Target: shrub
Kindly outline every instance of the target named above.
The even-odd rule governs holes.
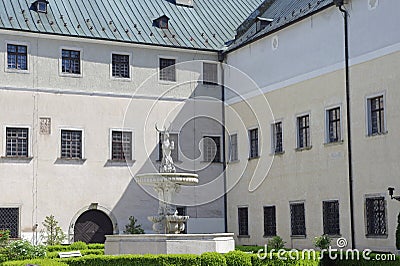
[[[226,264],[229,266],[250,266],[252,265],[251,258],[250,254],[245,253],[241,251],[232,251],[224,255],[226,260]]]
[[[46,248],[48,252],[52,252],[59,251],[57,252],[66,251],[70,250],[70,245],[54,245],[52,246],[47,246]]]
[[[96,244],[90,244],[86,245],[88,246],[88,249],[104,249],[104,244],[98,244],[94,243]]]
[[[315,247],[317,248],[324,249],[328,249],[331,243],[331,239],[332,240],[328,235],[321,235],[323,236],[315,237],[314,242]]]
[[[57,260],[45,259],[35,259],[33,260],[14,261],[11,261],[5,262],[1,265],[6,266],[21,266],[32,265],[51,266],[68,266],[68,264],[61,262]]]
[[[268,247],[271,249],[280,250],[278,249],[283,249],[286,243],[280,236],[274,236],[273,238],[268,241]]]
[[[130,216],[129,219],[129,224],[128,224],[124,227],[127,229],[123,232],[126,234],[143,234],[145,233],[143,229],[142,229],[140,224],[137,224],[137,219],[134,218],[134,216]]]
[[[69,250],[84,250],[88,249],[88,247],[86,243],[81,241],[78,241],[73,243],[69,246]]]
[[[51,216],[46,216],[45,221],[42,223],[45,228],[44,244],[48,245],[58,245],[62,243],[66,238],[66,237],[60,226],[58,226],[58,222],[53,215],[49,215]]]
[[[16,240],[18,241],[13,241],[11,242],[6,246],[4,250],[5,254],[6,255],[8,260],[22,260],[26,259],[43,258],[45,257],[46,250],[45,246],[41,245],[33,246],[29,241],[23,240]]]
[[[8,244],[10,235],[10,231],[8,230],[0,230],[0,249],[4,247]]]
[[[235,250],[237,250],[245,252],[257,253],[260,249],[265,250],[265,247],[259,246],[237,246],[236,245]]]
[[[205,252],[207,253],[203,253],[200,257],[201,262],[201,266],[225,266],[227,265],[226,258],[221,254],[214,252]]]

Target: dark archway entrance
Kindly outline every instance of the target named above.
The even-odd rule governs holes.
[[[74,241],[82,241],[88,243],[105,243],[105,235],[113,235],[113,225],[111,220],[104,212],[97,210],[89,210],[80,215],[75,224],[74,229]]]

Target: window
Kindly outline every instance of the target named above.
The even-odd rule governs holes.
[[[177,215],[182,216],[187,216],[187,208],[182,206],[178,207],[176,207]],[[187,234],[187,222],[184,223],[185,226],[184,231],[180,232],[183,234]]]
[[[298,148],[300,149],[310,147],[310,132],[309,115],[305,115],[303,116],[297,117],[297,123],[298,143]]]
[[[160,58],[159,64],[160,70],[160,80],[165,81],[171,81],[175,82],[176,80],[176,72],[175,68],[176,60],[174,59],[170,59]]]
[[[203,84],[210,85],[217,85],[218,83],[218,75],[217,64],[213,63],[203,63]]]
[[[233,134],[231,135],[230,136],[230,161],[237,161],[238,159],[238,149],[237,134]]]
[[[7,44],[7,67],[8,69],[19,70],[26,70],[28,69],[27,50],[27,46],[23,45]]]
[[[277,122],[272,125],[272,133],[273,141],[272,143],[273,153],[277,154],[282,153],[283,153],[283,139],[282,122]]]
[[[248,208],[246,207],[242,207],[238,208],[238,220],[239,232],[239,236],[247,236],[249,235],[248,228]]]
[[[28,132],[29,132],[28,128],[11,128],[7,127],[6,130],[6,156],[9,157],[28,157]]]
[[[179,155],[179,143],[178,134],[176,133],[169,133],[169,139],[174,142],[174,148],[171,152],[171,156],[174,162],[177,162],[179,158],[178,153]],[[162,151],[162,137],[160,132],[159,137],[159,159],[161,162],[163,154]]]
[[[221,154],[220,147],[221,149],[220,137],[210,136],[204,136],[203,139],[204,151],[203,149],[204,157],[204,161],[209,162],[221,162]]]
[[[129,78],[130,76],[130,64],[129,55],[113,54],[112,55],[112,77],[121,78]]]
[[[112,152],[111,159],[116,161],[121,160],[132,160],[132,132],[116,131],[112,131]]]
[[[305,219],[305,212],[304,203],[292,203],[294,204],[290,204],[291,220],[291,232],[292,236],[305,236],[306,234]]]
[[[276,236],[276,210],[275,206],[267,206],[269,207],[264,207],[264,236],[268,236],[268,237],[272,236]]]
[[[368,135],[372,135],[381,134],[385,133],[384,110],[384,99],[383,94],[379,96],[368,99]]]
[[[366,208],[367,236],[387,236],[386,221],[386,203],[384,197],[373,197],[371,198],[366,198]]]
[[[19,236],[19,208],[0,208],[0,230],[9,230],[10,232],[10,237],[13,238],[18,238]]]
[[[339,216],[339,201],[323,201],[323,226],[324,234],[331,235],[340,235]]]
[[[62,73],[71,74],[81,74],[81,66],[80,51],[62,49]]]
[[[47,13],[47,6],[48,2],[46,1],[37,1],[36,6],[37,13],[38,12],[43,13]]]
[[[341,123],[340,119],[341,119],[340,107],[336,107],[326,111],[327,121],[327,142],[330,143],[337,142],[341,141]]]
[[[82,159],[82,131],[78,130],[61,130],[61,158],[66,159]]]
[[[250,150],[249,158],[256,158],[259,156],[258,147],[258,128],[249,130],[249,134]]]
[[[169,17],[165,15],[162,15],[162,16],[154,20],[153,21],[153,26],[156,27],[160,28],[161,29],[168,29],[169,25]]]

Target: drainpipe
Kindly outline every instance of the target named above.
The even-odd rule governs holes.
[[[353,181],[353,174],[352,153],[351,130],[350,100],[350,96],[349,61],[349,52],[348,29],[348,13],[344,6],[344,0],[336,0],[335,3],[343,14],[344,18],[344,37],[345,59],[345,75],[346,99],[347,131],[347,135],[348,139],[347,143],[348,155],[348,169],[349,189],[350,211],[350,223],[351,237],[352,249],[356,248],[355,236],[354,213],[354,204]]]
[[[224,194],[223,198],[224,202],[224,223],[225,233],[229,232],[228,231],[228,221],[227,214],[228,216],[227,207],[227,193],[226,188],[227,184],[226,177],[227,179],[226,172],[227,165],[226,154],[226,146],[225,148],[226,142],[225,121],[225,88],[224,84],[225,80],[223,64],[225,59],[225,54],[224,56],[223,52],[219,52],[218,55],[218,61],[220,62],[221,80],[221,99],[222,115],[221,119],[222,125],[222,139],[223,147],[222,158],[223,166]]]

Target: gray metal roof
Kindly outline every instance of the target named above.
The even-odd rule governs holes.
[[[220,50],[226,41],[234,39],[236,28],[255,10],[259,7],[263,0],[194,0],[194,8],[185,7],[176,5],[173,0],[49,0],[48,10],[47,14],[29,10],[34,0],[0,0],[0,29],[21,31],[69,36],[156,45],[208,50]],[[153,20],[163,15],[170,17],[168,29],[160,29],[153,26]]]
[[[267,0],[260,6],[238,27],[238,35],[227,51],[231,51],[269,34],[274,32],[317,12],[333,5],[333,0]],[[257,17],[268,19],[273,19],[273,21],[257,33],[256,24]]]

